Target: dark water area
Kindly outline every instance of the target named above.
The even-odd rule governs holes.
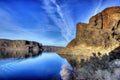
[[[61,77],[60,72],[62,68],[63,65],[65,64],[70,65],[66,59],[64,58],[63,58],[57,54],[55,53],[43,53],[39,55],[39,56],[31,58],[25,58],[27,59],[23,58],[24,59],[20,58],[16,58],[2,59],[0,61],[0,80],[27,80],[25,79],[29,80],[27,79],[32,80],[61,80]]]

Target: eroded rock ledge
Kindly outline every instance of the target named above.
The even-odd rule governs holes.
[[[111,52],[113,50],[118,47],[119,47],[120,41],[120,8],[119,6],[117,7],[113,7],[107,8],[101,12],[90,18],[89,22],[88,24],[84,23],[78,23],[77,25],[76,34],[76,38],[71,41],[67,46],[66,48],[63,48],[57,51],[60,54],[78,54],[80,53],[81,55],[90,56],[93,54],[91,53],[98,53],[98,52],[102,53],[102,54]]]
[[[24,40],[12,40],[4,39],[0,39],[0,58],[14,58],[12,57],[19,58],[30,57],[35,56],[41,53],[39,52],[42,52],[42,44],[41,44],[37,42]]]

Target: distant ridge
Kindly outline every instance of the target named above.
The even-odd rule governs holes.
[[[43,45],[42,49],[43,47],[43,52],[55,52],[60,49],[65,47],[57,46],[53,46]]]
[[[0,39],[0,58],[5,58],[3,57],[8,58],[6,57],[11,58],[13,57],[18,58],[31,57],[37,55],[41,52],[42,52],[42,44],[34,41],[22,40],[14,40],[4,39]]]

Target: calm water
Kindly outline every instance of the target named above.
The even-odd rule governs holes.
[[[0,80],[17,79],[21,80],[22,79],[32,79],[37,80],[35,79],[44,80],[49,80],[54,79],[52,80],[56,79],[60,80],[61,78],[60,73],[62,66],[62,65],[66,64],[69,65],[69,64],[66,59],[63,58],[58,55],[59,54],[53,53],[42,53],[42,55],[36,56],[38,57],[23,59],[15,59],[11,58],[11,59],[0,60]]]

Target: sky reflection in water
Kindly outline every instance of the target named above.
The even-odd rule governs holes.
[[[43,54],[37,57],[33,58],[23,59],[24,60],[20,59],[12,59],[0,60],[0,78],[3,79],[15,78],[20,79],[24,78],[28,79],[26,78],[33,79],[31,78],[42,79],[50,79],[54,77],[60,78],[60,71],[63,64],[68,64],[69,66],[69,64],[66,59],[63,58],[58,55],[59,54],[53,53],[43,53]]]

